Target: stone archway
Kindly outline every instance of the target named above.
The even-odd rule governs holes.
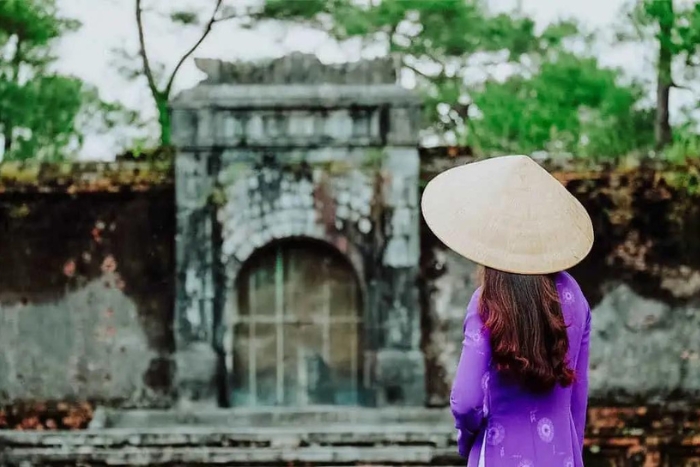
[[[419,264],[418,196],[419,160],[416,146],[422,105],[418,96],[398,85],[398,74],[392,59],[325,65],[313,56],[296,54],[256,65],[207,62],[208,81],[179,95],[172,103],[173,139],[178,148],[176,167],[177,187],[177,266],[176,339],[177,383],[180,399],[227,405],[232,404],[230,384],[238,377],[233,355],[238,340],[233,338],[233,324],[239,312],[236,279],[251,256],[269,244],[293,238],[312,238],[341,253],[352,266],[363,293],[363,363],[368,405],[422,405],[425,399],[424,356],[420,349],[420,317],[415,283]]]
[[[231,356],[232,375],[230,400],[234,406],[268,406],[355,405],[362,404],[362,298],[356,274],[346,258],[329,245],[308,239],[293,239],[275,242],[255,252],[242,267],[237,280],[237,312],[232,321],[233,346]]]

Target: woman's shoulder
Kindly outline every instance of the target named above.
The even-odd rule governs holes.
[[[580,286],[574,277],[567,271],[563,271],[556,274],[556,284],[558,289],[567,289],[582,295],[583,294]]]
[[[471,296],[468,306],[468,308],[470,308],[478,306],[480,299],[482,290],[482,286],[478,286],[474,291]]]
[[[557,275],[556,282],[557,290],[560,296],[561,302],[564,307],[587,309],[589,308],[588,302],[579,284],[569,272],[564,271]]]
[[[464,320],[465,324],[470,321],[475,322],[481,321],[481,316],[480,312],[481,304],[481,294],[482,288],[480,285],[472,294],[467,306],[466,312]]]

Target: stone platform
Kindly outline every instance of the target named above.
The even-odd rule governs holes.
[[[0,432],[0,466],[134,465],[163,466],[194,465],[203,466],[226,465],[303,465],[307,466],[352,465],[464,465],[456,453],[455,434],[448,412],[420,409],[345,409],[330,409],[321,411],[277,410],[270,411],[222,410],[179,412],[162,411],[98,412],[91,429],[75,432],[28,432],[10,431]]]
[[[419,408],[369,409],[343,408],[251,410],[191,407],[187,410],[167,411],[97,411],[89,429],[80,431],[44,432],[0,431],[0,466],[123,466],[130,465],[153,466],[303,466],[307,467],[336,466],[464,466],[466,462],[457,455],[455,434],[449,411]],[[687,409],[642,407],[630,408],[592,407],[589,412],[584,459],[586,467],[697,467],[700,463],[700,411]]]

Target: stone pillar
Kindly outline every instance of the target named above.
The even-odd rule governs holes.
[[[386,239],[382,260],[381,300],[378,306],[386,312],[381,324],[383,338],[377,352],[377,368],[376,372],[378,388],[377,399],[379,405],[389,405],[394,404],[416,406],[423,405],[425,401],[425,359],[420,347],[421,336],[419,299],[417,284],[420,251],[419,224],[419,196],[418,192],[419,162],[414,142],[412,146],[407,145],[418,129],[418,119],[407,118],[409,112],[392,112],[392,137],[387,148],[383,168],[388,177],[384,193],[385,208],[390,213],[385,227]],[[393,118],[402,118],[398,122]]]
[[[176,163],[176,214],[177,218],[176,249],[176,307],[174,321],[176,348],[176,383],[180,400],[202,402],[213,406],[217,404],[217,382],[219,373],[220,357],[215,341],[215,304],[216,300],[214,214],[211,199],[214,187],[214,176],[211,172],[212,161],[216,159],[213,149],[204,144],[199,144],[205,120],[197,118],[195,111],[188,109],[179,109],[173,113],[173,132],[179,148]]]

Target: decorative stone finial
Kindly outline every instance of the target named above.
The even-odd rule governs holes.
[[[296,52],[279,58],[255,62],[227,62],[215,59],[195,59],[196,66],[207,75],[206,84],[270,85],[277,84],[325,84],[354,85],[393,84],[397,83],[399,65],[396,58],[390,57],[339,64],[323,64],[314,54],[305,54]]]

